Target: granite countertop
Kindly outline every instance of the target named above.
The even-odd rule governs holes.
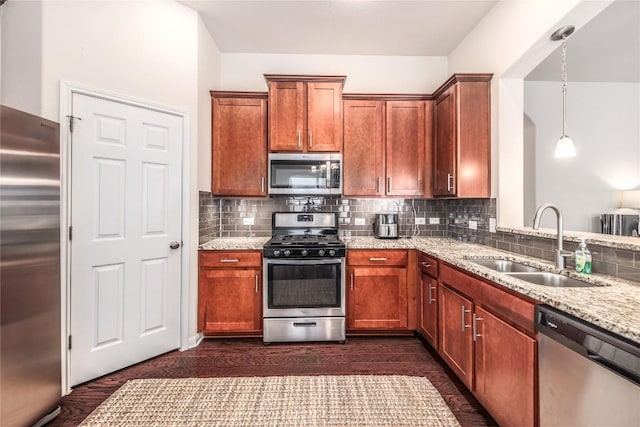
[[[471,262],[468,258],[498,258],[516,261],[538,267],[546,271],[557,271],[553,264],[542,260],[492,248],[487,246],[463,242],[446,238],[378,239],[371,237],[357,237],[346,240],[347,249],[417,249],[494,283],[571,314],[601,327],[619,334],[640,344],[640,284],[599,274],[583,275],[566,269],[567,275],[598,285],[594,287],[576,288],[557,288],[537,285],[526,282]],[[253,238],[225,238],[215,239],[200,246],[204,250],[260,250],[270,237],[255,237]]]

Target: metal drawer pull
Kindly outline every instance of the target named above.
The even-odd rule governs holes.
[[[265,191],[265,180],[264,176],[262,177],[261,178],[261,193],[264,193]]]
[[[371,261],[388,261],[386,260],[388,259],[383,257],[379,258],[372,257],[368,259]]]
[[[297,135],[297,147],[300,148],[301,148],[301,132],[302,131],[298,130]]]
[[[387,179],[387,192],[390,193],[392,192],[392,179],[393,178],[389,177]]]
[[[429,286],[429,304],[436,302],[436,300],[432,298],[432,291],[435,290],[435,287],[432,287],[430,283]]]
[[[351,273],[350,290],[353,291],[354,287],[354,273]]]
[[[257,294],[259,291],[259,277],[256,273],[255,278],[255,293]]]
[[[318,323],[314,322],[294,322],[293,325],[295,327],[316,327]]]
[[[380,193],[381,191],[381,178],[379,177],[376,178],[377,184],[377,193]]]
[[[434,265],[430,264],[426,263],[428,262],[421,262],[420,264],[425,267],[428,268],[432,267]]]
[[[477,333],[477,326],[476,322],[478,321],[482,321],[483,319],[484,318],[477,317],[475,313],[473,313],[473,341],[477,341],[477,337],[482,337],[482,335]]]
[[[220,262],[223,263],[235,263],[239,262],[239,259],[221,259]]]
[[[461,308],[462,332],[465,332],[465,329],[471,327],[471,325],[466,325],[465,322],[465,313],[469,313],[471,311],[466,309],[464,305]]]

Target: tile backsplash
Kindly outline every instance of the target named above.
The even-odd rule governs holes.
[[[218,237],[245,237],[250,235],[266,237],[271,236],[271,213],[285,211],[322,211],[339,213],[339,232],[342,238],[348,241],[350,237],[373,236],[374,214],[382,212],[399,212],[399,234],[404,237],[419,236],[446,237],[480,244],[549,261],[554,261],[555,240],[502,232],[490,233],[490,220],[496,218],[497,205],[495,199],[366,199],[309,197],[297,197],[242,199],[213,198],[209,192],[200,192],[200,231],[199,240],[200,244]],[[593,272],[618,277],[640,283],[640,252],[590,245],[593,258]],[[565,242],[565,250],[575,251],[577,243]],[[253,218],[254,225],[244,225],[244,218]],[[424,218],[425,224],[415,224],[415,218]],[[573,260],[569,259],[567,263],[569,268],[573,268]]]

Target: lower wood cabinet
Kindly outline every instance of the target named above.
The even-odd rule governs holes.
[[[198,329],[206,336],[231,336],[260,335],[262,330],[262,270],[261,266],[262,256],[261,251],[199,251]]]
[[[535,302],[521,298],[447,265],[440,265],[440,302],[439,330],[440,354],[446,362],[472,392],[500,426],[537,426],[536,385],[536,360],[537,344],[535,338],[533,313]]]
[[[409,251],[403,250],[396,251],[378,250],[349,250],[347,254],[348,275],[347,280],[347,332],[386,331],[409,331],[415,329],[414,322],[409,322],[409,306],[410,292],[408,284],[408,263]]]
[[[433,348],[437,350],[439,345],[438,338],[438,302],[439,288],[437,280],[438,276],[438,260],[421,253],[417,254],[418,262],[418,287],[417,291],[418,309],[418,320],[417,329],[420,334],[430,343]]]

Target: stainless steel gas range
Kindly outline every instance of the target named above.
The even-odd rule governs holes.
[[[337,341],[342,342],[346,341],[345,322],[346,305],[345,300],[345,245],[338,237],[338,213],[300,213],[282,212],[272,214],[273,237],[264,245],[264,272],[265,284],[263,300],[263,342]]]

